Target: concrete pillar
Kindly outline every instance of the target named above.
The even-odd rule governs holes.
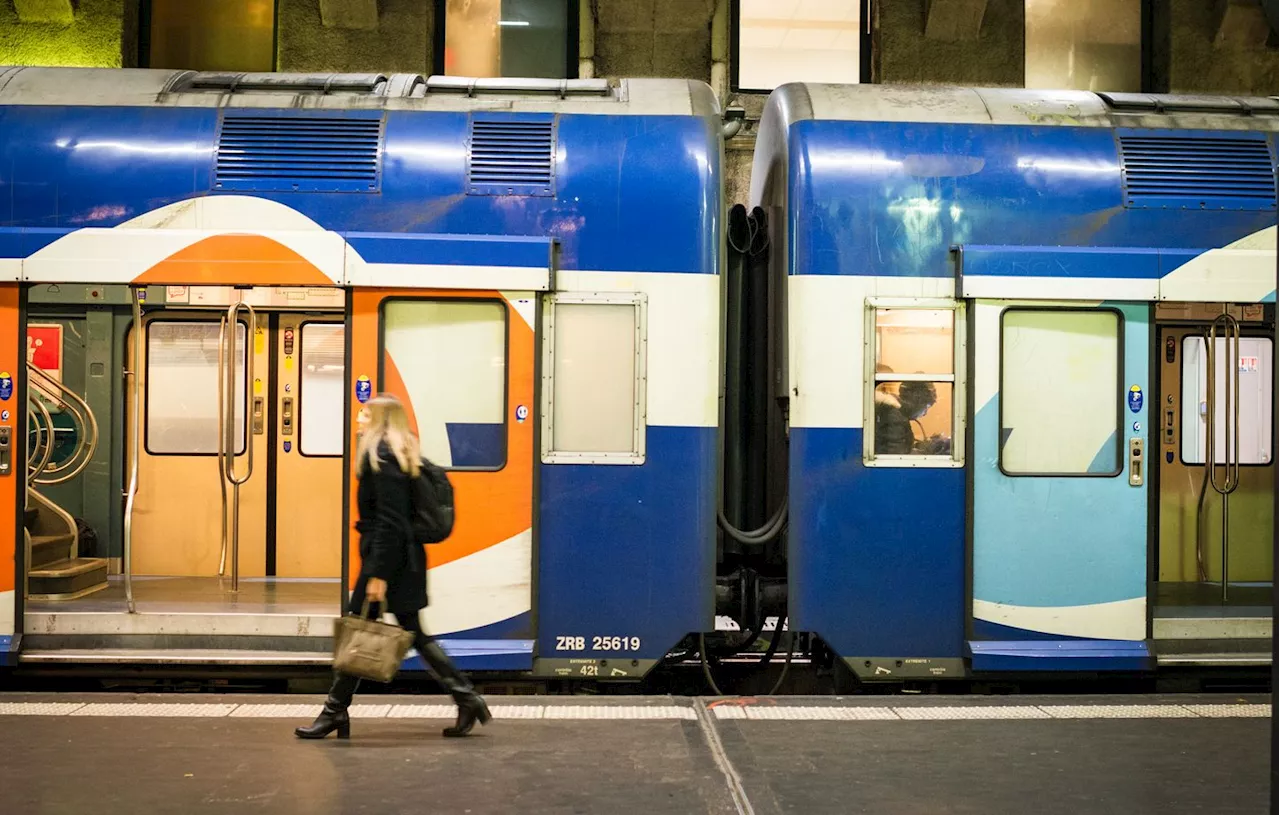
[[[74,22],[74,10],[71,0],[14,0],[14,6],[20,20],[26,23],[51,23],[69,25]]]
[[[376,30],[378,26],[378,7],[377,0],[319,0],[319,5],[322,23],[325,27],[364,30]]]
[[[925,38],[949,41],[976,41],[979,37],[988,0],[928,0],[925,28]]]

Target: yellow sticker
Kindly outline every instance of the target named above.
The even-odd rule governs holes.
[[[293,361],[292,357],[286,356],[284,360],[284,366],[286,370],[291,370],[293,367]]]
[[[255,354],[262,354],[265,349],[265,333],[259,328],[255,333]]]
[[[254,383],[254,395],[261,395],[263,392],[263,381],[259,378],[255,378]]]

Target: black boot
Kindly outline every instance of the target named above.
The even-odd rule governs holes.
[[[336,674],[327,699],[321,713],[310,727],[297,727],[294,734],[301,739],[322,739],[335,730],[339,739],[350,739],[350,723],[348,709],[359,682],[358,678],[343,674]]]
[[[483,698],[475,692],[473,687],[464,674],[458,670],[437,643],[429,641],[418,645],[418,649],[424,660],[439,679],[443,687],[450,693],[458,707],[457,719],[455,725],[443,730],[444,737],[463,737],[468,735],[477,721],[483,726],[491,720],[491,714]]]

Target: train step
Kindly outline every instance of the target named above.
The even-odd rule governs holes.
[[[1157,640],[1154,644],[1157,663],[1162,666],[1197,666],[1201,667],[1220,666],[1266,666],[1272,664],[1272,639],[1259,637],[1231,638],[1192,640],[1187,639]]]
[[[74,535],[64,533],[52,535],[31,535],[31,559],[30,566],[33,571],[49,565],[68,559],[70,554],[70,548],[74,541]]]
[[[76,599],[106,588],[108,584],[108,561],[103,558],[68,558],[42,565],[28,571],[28,588],[30,600],[65,600]]]

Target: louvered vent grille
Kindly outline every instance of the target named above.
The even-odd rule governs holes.
[[[226,116],[223,121],[218,148],[214,188],[225,190],[288,191],[338,191],[369,192],[378,190],[379,180],[381,121],[377,118]]]
[[[1120,136],[1127,205],[1136,208],[1275,209],[1277,190],[1275,170],[1268,145],[1263,138],[1189,137],[1185,135],[1159,135],[1144,133],[1131,133]]]
[[[468,169],[468,191],[473,194],[549,196],[553,194],[554,170],[554,135],[552,122],[504,121],[476,121],[471,122]]]

